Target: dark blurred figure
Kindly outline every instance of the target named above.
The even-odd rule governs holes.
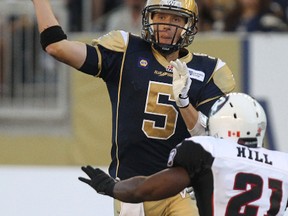
[[[265,32],[269,32],[274,31],[278,32],[287,31],[287,26],[285,22],[274,13],[271,9],[271,0],[237,0],[233,10],[226,16],[225,22],[225,26],[224,31],[233,32],[237,31],[238,32],[258,32],[256,31]]]
[[[69,31],[75,32],[79,31],[83,31],[83,19],[84,21],[83,15],[84,17],[83,10],[83,6],[84,0],[67,0],[67,4],[69,20]],[[123,0],[91,0],[91,14],[92,16],[90,21],[93,23],[97,21],[97,19],[99,19],[105,14],[117,7],[121,4]],[[103,26],[99,27],[99,30],[103,30],[101,29],[105,27],[101,27]],[[85,0],[85,2],[87,1],[89,0]]]
[[[213,25],[215,21],[212,10],[213,10],[214,4],[214,0],[198,0],[197,3],[198,3],[199,17],[198,29],[200,33],[201,32],[209,31],[213,30]]]
[[[287,24],[288,22],[288,0],[272,0],[271,8],[274,13],[280,18],[283,19]]]
[[[229,10],[231,9],[231,5],[233,5],[233,1],[227,0],[198,0],[199,12],[199,25],[198,23],[199,32],[204,32],[208,31],[221,32],[224,30],[224,23],[225,17]]]
[[[10,15],[0,28],[5,30],[7,34],[0,38],[0,96],[5,96],[10,98],[15,97],[22,97],[24,93],[21,88],[26,85],[35,83],[38,76],[37,72],[37,68],[39,68],[40,56],[39,36],[37,27],[33,21],[26,15]]]
[[[83,17],[82,18],[83,14],[82,13],[83,9],[82,4],[82,0],[67,0],[68,15],[69,23],[69,31],[75,32],[76,31],[82,31]]]
[[[123,4],[119,7],[112,11],[111,12],[108,16],[106,22],[106,31],[119,30],[123,30],[136,34],[140,34],[142,26],[142,11],[145,6],[146,2],[146,0],[123,0]]]
[[[2,96],[3,92],[3,83],[4,69],[4,65],[3,61],[4,57],[4,52],[5,54],[4,47],[3,37],[0,33],[0,97]],[[0,28],[1,30],[1,25]]]

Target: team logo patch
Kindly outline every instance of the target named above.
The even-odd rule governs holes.
[[[147,60],[143,58],[139,58],[138,66],[146,69],[148,68],[148,61]]]
[[[168,65],[166,69],[167,72],[173,72],[173,66],[172,65]]]
[[[161,0],[160,4],[165,5],[169,5],[173,6],[182,7],[182,3],[178,0]]]
[[[190,76],[190,78],[203,82],[205,78],[205,73],[202,71],[197,70],[189,68],[188,68]]]

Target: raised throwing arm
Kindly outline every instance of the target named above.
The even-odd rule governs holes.
[[[79,69],[83,64],[86,58],[86,44],[81,42],[67,40],[67,37],[60,25],[53,12],[49,0],[32,0],[35,10],[41,41],[42,46],[45,51],[56,59],[77,69]]]

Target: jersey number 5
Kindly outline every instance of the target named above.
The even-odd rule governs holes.
[[[178,112],[172,104],[160,102],[160,97],[168,97],[167,101],[175,101],[172,92],[172,88],[171,84],[162,83],[150,81],[147,95],[145,109],[145,113],[165,117],[165,123],[163,127],[156,126],[156,122],[152,120],[144,119],[142,126],[143,131],[147,137],[157,139],[167,139],[173,135],[175,131],[176,123],[178,115]]]
[[[245,190],[245,192],[239,194],[231,198],[228,203],[226,210],[225,216],[242,216],[246,215],[253,216],[257,216],[259,206],[253,205],[249,205],[249,203],[253,202],[260,199],[263,191],[263,180],[261,176],[249,173],[238,173],[235,178],[234,190]],[[270,207],[265,216],[275,215],[279,212],[282,195],[282,181],[276,179],[268,178],[268,186],[271,191],[271,195],[269,199],[270,201]],[[251,189],[247,190],[249,185]]]

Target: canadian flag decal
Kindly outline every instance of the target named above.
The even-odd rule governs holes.
[[[228,137],[240,137],[240,131],[228,131]]]

